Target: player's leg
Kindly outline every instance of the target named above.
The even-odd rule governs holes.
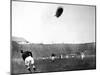
[[[29,66],[28,65],[27,70],[29,70],[31,73],[31,70]]]
[[[34,60],[31,56],[31,61],[32,67],[35,72],[36,68],[34,64]]]
[[[26,69],[30,71],[31,73],[30,64],[30,59],[29,61],[28,56],[25,60],[25,63]]]
[[[34,64],[33,65],[33,70],[36,71],[36,68]]]

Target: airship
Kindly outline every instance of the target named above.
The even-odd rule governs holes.
[[[62,15],[63,11],[63,8],[62,7],[58,7],[56,11],[55,17],[56,16],[58,18]]]

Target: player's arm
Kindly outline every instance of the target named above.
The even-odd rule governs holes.
[[[32,52],[29,52],[29,54],[32,58]]]

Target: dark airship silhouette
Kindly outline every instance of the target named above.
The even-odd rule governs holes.
[[[57,11],[56,12],[55,16],[58,18],[62,15],[63,11],[63,8],[62,7],[58,7]]]

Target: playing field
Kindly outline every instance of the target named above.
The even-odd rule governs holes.
[[[53,62],[51,59],[43,59],[35,60],[35,64],[37,69],[34,73],[43,72],[50,72],[63,71],[67,71],[78,70],[82,70],[95,69],[96,67],[95,56],[89,56],[91,57],[87,57],[82,60],[80,59],[82,58],[78,58],[74,57],[59,59],[61,58],[57,59],[56,58]],[[24,62],[20,59],[15,59],[17,60],[13,60],[12,65],[12,73],[17,74],[31,73],[25,68]]]
[[[20,49],[23,49],[24,51],[31,50],[34,58],[35,60],[36,71],[32,73],[52,72],[65,71],[81,70],[85,70],[94,69],[96,68],[96,50],[95,43],[78,44],[29,44],[27,45],[23,44],[21,48],[18,48],[17,44],[16,43],[12,43],[13,45],[12,44],[11,59],[11,73],[14,74],[21,74],[30,73],[26,68],[24,64],[24,61],[23,61],[21,56]],[[55,53],[56,55],[56,57],[54,61],[52,61],[52,59],[50,57],[52,53]],[[83,52],[85,56],[83,57],[82,58],[82,54]]]

